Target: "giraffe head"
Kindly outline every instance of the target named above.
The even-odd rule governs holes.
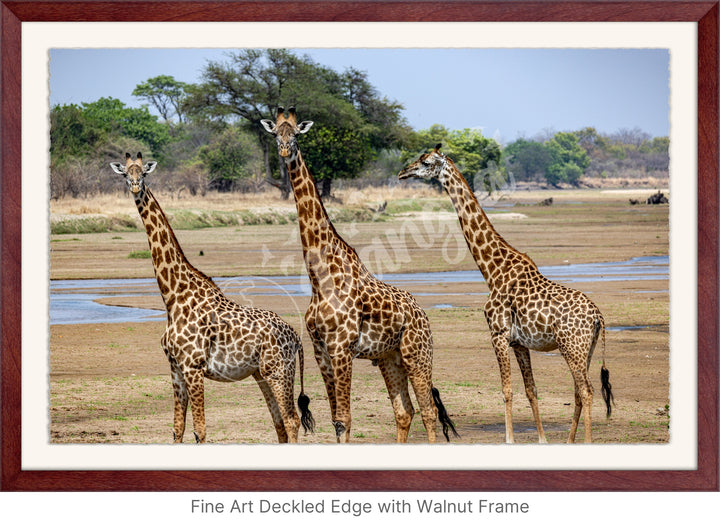
[[[398,179],[417,178],[427,180],[437,179],[443,185],[446,178],[445,167],[452,161],[440,152],[441,144],[437,144],[433,151],[421,155],[419,159],[402,169],[398,175]]]
[[[138,152],[136,160],[132,160],[131,154],[126,153],[126,160],[125,165],[118,162],[110,163],[111,168],[117,173],[125,176],[127,184],[134,195],[138,195],[144,187],[144,179],[146,175],[150,173],[156,168],[157,162],[151,161],[143,165],[142,158],[142,154]]]
[[[261,124],[265,130],[276,137],[279,155],[287,162],[292,162],[297,155],[298,150],[297,139],[297,134],[303,134],[309,131],[314,122],[310,121],[304,121],[297,125],[297,115],[294,107],[289,107],[287,119],[285,116],[283,107],[278,107],[276,121],[265,119],[261,120]]]

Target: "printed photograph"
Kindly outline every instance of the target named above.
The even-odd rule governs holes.
[[[669,380],[670,55],[667,49],[399,49],[55,49],[49,52],[50,200],[49,443],[54,444],[337,444],[536,444],[541,443],[668,444],[672,414]]]

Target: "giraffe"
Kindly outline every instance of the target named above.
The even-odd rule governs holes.
[[[607,407],[607,418],[611,413],[612,391],[604,359],[605,333],[604,319],[599,309],[585,294],[554,282],[544,277],[530,258],[512,247],[495,230],[466,181],[452,160],[440,152],[440,144],[432,152],[424,154],[399,172],[399,179],[415,178],[438,180],[448,194],[457,212],[466,242],[489,288],[489,298],[484,309],[500,371],[505,409],[506,443],[514,443],[512,423],[512,395],[509,350],[513,350],[521,371],[527,397],[531,407],[540,443],[547,443],[538,410],[537,393],[532,371],[529,350],[546,351],[558,349],[568,364],[574,381],[575,405],[568,443],[574,443],[580,416],[583,411],[585,442],[591,443],[591,413],[593,389],[588,373],[591,359],[599,337],[602,336],[603,360],[601,371],[602,396]]]
[[[242,306],[227,298],[211,279],[188,262],[162,209],[145,182],[145,177],[156,169],[157,162],[151,161],[143,164],[141,152],[134,161],[128,152],[125,165],[118,162],[111,163],[112,170],[125,177],[146,230],[156,278],[167,312],[167,325],[160,342],[170,364],[174,396],[174,443],[181,443],[184,434],[187,405],[191,404],[194,433],[197,443],[205,442],[206,436],[204,405],[204,378],[225,382],[237,381],[252,376],[259,385],[268,407],[280,442],[297,442],[301,422],[306,433],[313,430],[314,422],[303,387],[304,358],[300,337],[291,326],[273,312],[252,307]],[[299,362],[301,388],[298,403],[301,413],[299,420],[293,401],[296,354]]]
[[[287,119],[281,106],[277,112],[276,122],[267,119],[260,122],[266,131],[276,137],[279,154],[286,164],[295,198],[304,259],[312,289],[312,297],[305,316],[305,322],[314,346],[315,357],[326,385],[337,442],[349,442],[351,426],[350,397],[353,359],[371,359],[373,366],[378,366],[386,385],[395,415],[398,444],[406,442],[414,411],[409,392],[408,381],[412,384],[429,442],[436,442],[436,419],[441,422],[444,436],[449,441],[448,430],[458,435],[432,382],[433,341],[427,316],[410,294],[380,281],[367,270],[354,249],[342,239],[331,222],[320,198],[318,190],[298,148],[296,135],[307,133],[314,122],[305,121],[298,124],[295,108],[289,108]]]

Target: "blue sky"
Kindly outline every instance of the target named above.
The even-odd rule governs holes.
[[[370,81],[385,97],[402,103],[408,123],[418,131],[437,123],[452,129],[480,127],[485,135],[506,143],[520,137],[529,138],[545,131],[566,131],[592,126],[604,134],[637,127],[653,136],[669,135],[669,52],[662,49],[395,49],[313,49],[293,50],[338,71],[353,67],[367,72]],[[209,61],[225,61],[229,50],[211,49],[53,49],[50,53],[50,104],[79,104],[110,96],[120,99],[129,106],[139,106],[143,102],[131,95],[135,86],[151,77],[165,74],[187,83],[200,83],[202,70]]]

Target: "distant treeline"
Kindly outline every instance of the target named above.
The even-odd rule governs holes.
[[[177,193],[204,194],[207,190],[255,192],[266,184],[275,185],[286,199],[291,191],[284,164],[278,162],[274,139],[261,128],[260,119],[274,119],[277,105],[297,106],[300,119],[315,121],[312,132],[300,138],[303,155],[326,197],[331,194],[333,181],[351,179],[366,184],[392,183],[401,167],[420,153],[441,143],[444,152],[452,158],[472,185],[492,192],[511,176],[517,181],[531,181],[553,185],[578,185],[583,177],[620,177],[630,179],[648,176],[667,176],[669,138],[653,137],[637,128],[604,135],[589,127],[578,131],[550,133],[530,139],[520,139],[504,146],[475,129],[449,130],[440,124],[415,132],[402,115],[404,106],[381,95],[368,79],[366,73],[351,68],[341,73],[285,50],[244,50],[228,55],[227,62],[208,62],[199,84],[182,83],[166,75],[151,78],[137,86],[132,94],[146,103],[134,109],[111,97],[79,105],[55,105],[51,110],[51,194],[53,198],[109,192],[122,188],[122,182],[108,170],[108,162],[122,160],[126,151],[158,160],[163,168],[153,174],[153,186]]]

